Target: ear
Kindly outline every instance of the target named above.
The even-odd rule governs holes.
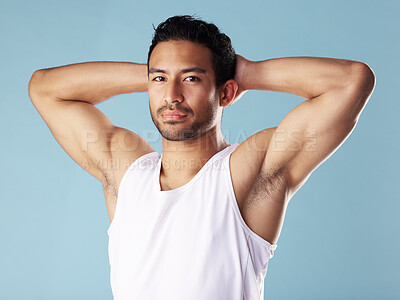
[[[219,100],[220,106],[225,107],[230,105],[235,98],[238,89],[238,85],[236,81],[232,79],[230,79],[221,86],[219,90]]]

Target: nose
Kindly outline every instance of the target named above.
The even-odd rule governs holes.
[[[181,92],[181,90],[178,83],[174,82],[168,82],[165,87],[164,100],[167,104],[171,103],[182,102],[183,100],[183,96]]]

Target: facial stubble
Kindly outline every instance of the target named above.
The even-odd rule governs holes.
[[[175,108],[188,114],[188,116],[194,117],[193,111],[188,108],[180,106],[180,104],[172,104],[159,108],[156,113],[157,117],[156,119],[153,114],[150,108],[151,117],[153,122],[164,139],[171,141],[185,141],[190,139],[194,139],[200,137],[208,131],[215,124],[215,120],[217,116],[217,109],[213,107],[212,103],[208,103],[206,111],[202,114],[202,118],[196,120],[191,124],[190,128],[184,129],[178,129],[179,124],[185,123],[188,121],[160,121],[163,123],[162,126],[158,120],[161,116],[161,113],[168,109],[173,109]]]

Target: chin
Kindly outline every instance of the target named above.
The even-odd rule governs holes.
[[[168,130],[159,130],[160,134],[167,140],[172,141],[184,141],[192,139],[193,139],[201,134],[199,133],[201,132],[190,129],[172,130],[166,129]]]

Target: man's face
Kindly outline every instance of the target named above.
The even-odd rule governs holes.
[[[175,141],[182,141],[194,138],[203,134],[215,126],[220,119],[219,116],[222,112],[222,108],[219,108],[218,92],[215,85],[215,76],[212,64],[212,52],[206,47],[193,41],[174,41],[160,42],[154,49],[149,60],[149,74],[148,89],[151,117],[158,130],[165,139]]]

